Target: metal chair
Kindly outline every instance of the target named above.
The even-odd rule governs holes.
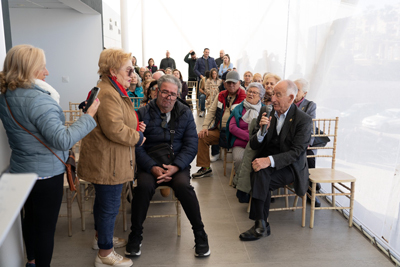
[[[344,172],[335,169],[335,161],[337,145],[337,140],[338,124],[339,118],[337,117],[334,119],[313,119],[313,137],[326,137],[333,138],[333,146],[319,147],[309,147],[308,149],[313,150],[317,149],[328,153],[323,153],[309,156],[307,157],[324,158],[331,158],[331,168],[317,168],[309,170],[310,174],[309,178],[312,185],[310,188],[311,192],[310,196],[311,200],[310,228],[314,228],[314,220],[315,210],[334,209],[349,209],[349,227],[352,227],[355,186],[356,178]],[[315,207],[315,200],[316,196],[332,196],[332,207]],[[316,193],[316,183],[330,183],[332,192],[330,193]],[[336,196],[346,196],[349,200],[349,207],[340,207],[336,206]],[[350,187],[344,184],[345,183],[350,183]],[[340,193],[335,192],[335,189],[340,192]]]

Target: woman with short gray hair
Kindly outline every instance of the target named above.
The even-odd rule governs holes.
[[[228,145],[233,148],[233,156],[235,171],[237,172],[242,160],[244,151],[247,144],[249,140],[249,126],[252,120],[258,117],[259,112],[263,104],[261,100],[264,96],[265,90],[261,83],[250,83],[246,92],[246,99],[236,107],[232,110],[230,117],[227,122],[226,129],[230,129],[226,132],[227,136]]]

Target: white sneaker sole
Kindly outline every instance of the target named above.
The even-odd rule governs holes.
[[[210,250],[208,252],[202,255],[196,254],[195,252],[195,257],[206,257],[210,256],[211,253]]]

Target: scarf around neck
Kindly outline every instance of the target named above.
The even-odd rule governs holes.
[[[246,110],[245,114],[242,116],[242,120],[246,122],[249,126],[250,128],[250,124],[253,119],[258,117],[261,107],[261,101],[258,101],[258,103],[254,105],[249,103],[246,99],[243,101],[243,105]]]
[[[34,83],[42,89],[50,93],[51,98],[53,98],[59,105],[60,97],[60,96],[58,92],[50,85],[44,81],[39,79],[35,79],[34,82]]]

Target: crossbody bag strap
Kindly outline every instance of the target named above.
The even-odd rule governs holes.
[[[170,136],[171,136],[170,140],[170,144],[172,151],[173,149],[173,145],[175,130],[175,114],[174,110],[171,111],[170,128]]]
[[[20,127],[31,135],[35,138],[42,144],[51,152],[66,166],[67,166],[65,162],[56,154],[44,143],[37,137],[24,127],[17,121],[13,115],[13,114],[6,99],[7,98],[4,98],[9,111],[13,119]]]

